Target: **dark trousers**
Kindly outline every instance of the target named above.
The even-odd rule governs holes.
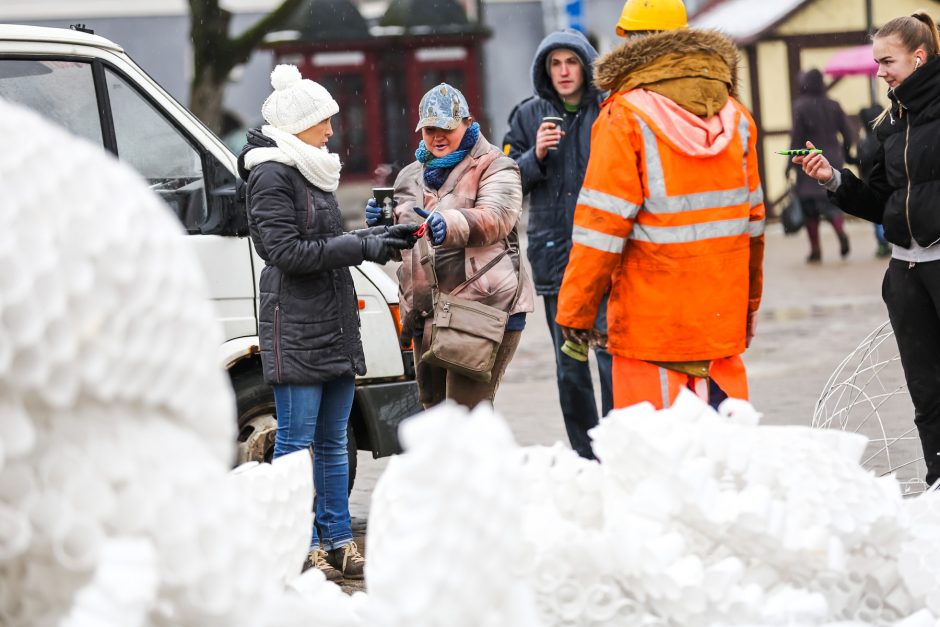
[[[564,342],[560,328],[555,322],[557,311],[557,295],[543,296],[545,306],[547,322],[554,346],[556,369],[556,378],[561,408],[568,437],[573,450],[586,459],[595,459],[587,431],[598,424],[599,418],[590,369],[588,362],[581,362],[561,352],[561,347]],[[600,378],[602,415],[606,415],[613,407],[612,374],[612,356],[604,349],[595,349]],[[606,333],[606,297],[595,320],[595,328]]]
[[[927,470],[926,481],[928,486],[940,478],[940,389],[940,261],[912,264],[892,258],[884,278],[882,291],[897,342],[907,385],[915,410],[914,420],[922,444]]]
[[[824,218],[832,224],[840,243],[840,254],[844,257],[848,252],[848,237],[844,229],[844,217],[842,211],[826,200],[806,198],[800,200],[804,213],[804,221],[810,245],[810,257],[814,259],[821,259],[821,248],[819,234],[820,219]]]

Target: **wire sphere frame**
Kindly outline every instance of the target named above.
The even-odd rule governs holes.
[[[928,490],[925,481],[926,467],[916,427],[913,422],[913,410],[901,366],[891,322],[886,321],[873,330],[835,369],[823,389],[815,404],[812,426],[816,428],[836,428],[866,435],[870,440],[860,465],[880,476],[894,474],[900,484],[903,496],[914,496]]]

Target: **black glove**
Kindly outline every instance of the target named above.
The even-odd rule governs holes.
[[[419,225],[409,224],[397,224],[386,227],[387,237],[404,240],[410,244],[405,247],[410,249],[414,246],[418,239],[415,233]]]
[[[414,243],[404,239],[396,238],[387,235],[372,235],[364,237],[360,240],[362,247],[363,259],[384,265],[391,259],[395,251],[412,247]]]
[[[562,332],[562,335],[565,340],[577,344],[588,344],[591,338],[591,331],[586,329],[578,329],[561,325],[559,325]]]
[[[411,249],[418,239],[415,233],[417,226],[412,224],[400,224],[402,225],[368,227],[369,228],[354,230],[349,232],[361,238],[372,236],[387,238],[388,237],[398,240],[403,240],[409,243],[404,248]]]

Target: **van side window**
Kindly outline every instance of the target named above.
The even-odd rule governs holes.
[[[103,145],[102,133],[91,64],[84,62],[56,60],[0,59],[0,97],[30,108],[74,134],[91,141],[99,146]]]
[[[136,169],[147,180],[151,187],[173,210],[189,233],[198,233],[207,219],[207,205],[201,154],[190,143],[187,138],[132,86],[107,67],[105,73],[114,126],[118,157]]]

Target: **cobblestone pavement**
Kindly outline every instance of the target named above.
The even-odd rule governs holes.
[[[764,294],[755,341],[744,357],[749,373],[751,401],[764,415],[763,424],[810,424],[815,403],[832,370],[871,331],[888,317],[879,293],[887,260],[874,258],[875,242],[870,224],[852,221],[847,224],[853,251],[846,260],[839,259],[837,238],[827,224],[822,226],[823,264],[808,266],[804,260],[809,248],[804,233],[784,238],[779,223],[768,226]],[[541,302],[530,316],[518,350],[498,391],[495,407],[508,421],[520,445],[552,444],[556,441],[566,442],[555,384],[554,365]],[[371,491],[388,460],[373,460],[370,454],[360,452],[358,474],[350,505],[363,544]],[[362,587],[350,584],[343,589],[351,591]]]

